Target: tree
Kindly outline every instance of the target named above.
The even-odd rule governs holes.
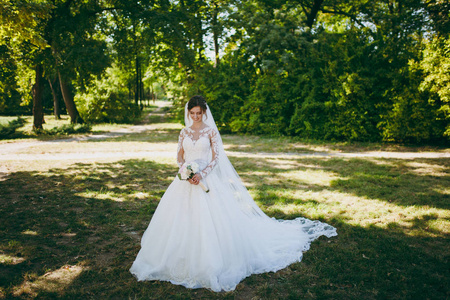
[[[42,129],[43,117],[42,99],[43,81],[42,79],[43,69],[42,65],[43,61],[42,52],[48,45],[43,36],[42,30],[45,25],[45,21],[50,17],[49,12],[52,8],[51,4],[44,1],[30,1],[25,2],[19,1],[15,2],[11,1],[0,2],[0,32],[2,43],[13,50],[15,58],[24,60],[28,62],[32,65],[35,72],[35,82],[32,88],[33,102],[33,112],[34,116],[33,129]]]
[[[88,84],[97,76],[101,74],[110,63],[107,53],[107,48],[106,43],[101,36],[97,35],[97,25],[100,15],[104,8],[100,7],[96,2],[87,2],[66,0],[57,4],[52,11],[50,20],[46,23],[45,36],[51,48],[51,56],[53,60],[53,65],[49,64],[49,71],[51,70],[52,77],[56,75],[59,80],[62,95],[68,112],[71,118],[71,123],[84,123],[77,109],[74,99],[74,92],[78,89],[83,91]]]
[[[9,1],[3,3],[0,10],[2,17],[2,33],[11,47],[15,49],[17,59],[23,60],[34,65],[33,69],[36,73],[36,80],[33,86],[33,112],[38,115],[34,116],[34,126],[37,130],[42,128],[42,119],[40,115],[42,110],[42,94],[43,84],[42,75],[47,74],[53,76],[58,75],[62,94],[73,124],[83,122],[76,108],[70,88],[70,81],[77,80],[83,85],[91,76],[101,73],[108,64],[104,51],[106,47],[106,43],[95,40],[94,34],[98,7],[90,2],[76,2],[68,0],[51,4],[44,1],[15,2]],[[95,58],[95,63],[89,60]]]
[[[444,136],[450,136],[450,40],[442,37],[435,37],[433,40],[427,41],[424,51],[424,59],[420,62],[420,66],[425,76],[420,85],[420,91],[429,91],[432,95],[429,100],[433,105],[437,107],[437,120],[442,124],[445,129]],[[437,128],[438,134],[435,136],[439,136],[443,133]]]
[[[75,105],[80,107],[81,115],[88,120],[129,120],[133,116],[119,117],[127,109],[142,105],[146,87],[155,82],[161,83],[180,112],[188,96],[199,93],[206,95],[222,130],[263,134],[293,135],[308,138],[371,141],[430,141],[442,138],[448,127],[447,79],[445,66],[448,36],[448,1],[394,0],[365,1],[361,0],[256,0],[246,1],[222,0],[168,1],[164,0],[124,1],[108,0],[100,2],[67,0],[43,2],[34,1],[1,5],[0,14],[6,22],[1,32],[5,37],[0,48],[7,49],[0,70],[5,77],[0,86],[0,94],[12,99],[23,84],[15,84],[25,65],[34,72],[35,87],[42,84],[42,75],[53,84],[55,76],[60,79],[60,87],[72,122],[82,122]],[[26,13],[16,21],[4,12],[12,7],[24,9]],[[39,115],[39,89],[34,88],[35,115]],[[17,29],[23,38],[14,39],[6,33]],[[31,10],[32,6],[43,7],[43,12]],[[0,109],[8,103],[0,98]],[[117,82],[117,87],[106,82]]]

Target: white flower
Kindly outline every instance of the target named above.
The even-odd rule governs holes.
[[[191,162],[187,165],[187,169],[188,169],[193,173],[195,174],[198,173],[199,169],[199,165],[195,162]]]
[[[189,163],[185,163],[181,168],[178,174],[178,177],[182,180],[187,180],[193,177],[199,170],[199,165],[195,162],[191,162]]]
[[[179,171],[178,176],[180,180],[187,180],[192,178],[195,174],[199,172],[199,167],[198,163],[194,162],[189,162],[191,163],[187,163],[183,164],[183,165]],[[208,194],[209,190],[202,182],[199,182],[199,186]]]

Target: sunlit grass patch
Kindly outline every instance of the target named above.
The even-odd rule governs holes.
[[[287,160],[266,160],[253,165],[249,160],[233,158],[239,169],[248,171],[240,172],[250,189],[253,196],[268,214],[275,216],[289,215],[323,219],[339,218],[348,223],[368,228],[372,226],[387,229],[396,224],[398,229],[408,235],[414,236],[445,237],[450,227],[448,205],[448,195],[444,190],[430,189],[430,186],[439,187],[445,182],[449,183],[449,178],[445,175],[438,180],[431,178],[425,182],[421,175],[413,176],[413,171],[417,165],[408,165],[399,160],[379,159],[323,159],[311,158],[299,159],[297,163]],[[436,164],[443,173],[448,170],[446,165]],[[428,220],[419,222],[424,224],[417,227],[418,220]],[[404,173],[405,167],[411,170]],[[441,203],[446,208],[442,210]]]
[[[10,122],[18,118],[15,116],[0,116],[0,125],[6,125]]]
[[[104,189],[100,189],[100,191],[91,191],[87,190],[86,192],[77,193],[78,196],[86,198],[92,198],[100,200],[109,200],[119,202],[124,202],[124,198],[119,194],[118,196],[115,192]]]
[[[281,159],[266,159],[267,163],[272,164],[275,169],[287,170],[291,170],[304,169],[304,168],[318,170],[316,169],[320,169],[324,168],[316,164],[306,164],[301,162],[301,161],[294,159],[289,159],[283,158]]]
[[[0,264],[9,265],[14,265],[19,264],[25,261],[26,260],[24,257],[20,257],[3,254],[0,254]]]
[[[285,181],[294,181],[299,183],[302,185],[331,186],[332,182],[337,179],[341,179],[345,180],[345,178],[341,177],[334,173],[329,171],[321,170],[308,169],[304,170],[300,170],[285,172],[280,174],[281,179],[280,180],[282,184]]]
[[[293,146],[295,145],[290,138],[284,137],[266,137],[242,135],[223,135],[223,140],[225,149],[229,151],[240,151],[253,153],[262,152],[293,152],[310,153],[319,150],[309,145]]]
[[[35,236],[39,234],[35,231],[27,229],[28,230],[23,231],[22,234],[31,235]]]
[[[435,192],[445,195],[450,195],[450,187],[443,186],[439,186],[434,189]]]
[[[48,296],[52,295],[56,296],[64,291],[81,273],[85,269],[81,266],[75,265],[73,266],[64,266],[54,271],[50,271],[41,276],[26,281],[14,290],[13,295],[17,297],[25,296],[32,297],[37,297],[43,291],[48,292]]]
[[[425,176],[450,176],[450,171],[448,167],[441,165],[432,164],[426,163],[421,163],[413,161],[405,163],[405,166],[411,168],[413,173]]]
[[[274,153],[282,152],[287,153],[305,153],[307,154],[325,152],[329,153],[352,152],[356,153],[367,152],[376,152],[378,151],[393,152],[397,151],[402,152],[425,152],[436,151],[444,153],[448,153],[450,150],[446,148],[434,146],[410,146],[386,143],[341,142],[334,142],[315,140],[300,140],[296,137],[278,136],[280,137],[245,135],[225,135],[222,136],[226,150],[231,151],[257,153],[257,152]]]

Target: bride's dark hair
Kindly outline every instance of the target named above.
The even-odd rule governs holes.
[[[201,111],[206,112],[207,108],[206,100],[202,97],[204,96],[196,95],[192,97],[191,97],[188,103],[188,111],[197,106],[198,106],[203,110]]]

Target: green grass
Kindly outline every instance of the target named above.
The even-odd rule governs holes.
[[[48,134],[42,133],[38,134],[33,131],[33,116],[25,116],[23,117],[26,121],[26,124],[22,127],[17,130],[17,134],[13,138],[0,140],[8,142],[22,140],[54,140],[63,138],[67,138],[69,136],[83,136],[87,133],[77,134],[69,134],[71,135],[63,134]],[[45,124],[43,124],[44,130],[48,131],[52,131],[56,128],[66,126],[70,124],[70,117],[66,115],[62,115],[60,120],[56,120],[52,115],[45,115]],[[102,123],[97,124],[92,124],[92,133],[97,134],[104,133],[112,131],[119,129],[129,128],[133,126],[132,124],[120,124]],[[6,124],[10,121],[17,118],[15,117],[0,117],[0,124]]]
[[[21,139],[28,139],[51,140],[62,138],[67,138],[67,134],[57,135],[53,134],[49,135],[41,133],[37,134],[33,130],[33,116],[21,116],[27,121],[24,127],[17,129],[17,135],[13,138],[6,141]],[[61,119],[56,120],[52,114],[48,114],[44,116],[45,122],[43,125],[44,130],[51,131],[58,127],[66,126],[70,124],[70,117],[67,115],[61,115]],[[134,125],[132,124],[122,124],[102,123],[92,125],[92,133],[103,133],[118,129],[128,128]],[[147,122],[147,117],[149,113],[155,111],[159,106],[155,105],[151,105],[143,109],[142,117],[136,120],[136,123]],[[0,124],[6,125],[10,122],[18,117],[6,116],[0,116]],[[76,136],[80,134],[72,134],[72,136]],[[158,101],[157,104],[162,105]]]
[[[423,145],[404,145],[389,143],[373,143],[351,142],[329,142],[317,140],[304,140],[294,137],[281,136],[279,137],[263,136],[229,135],[223,135],[224,143],[229,151],[252,152],[277,152],[300,153],[325,152],[332,152],[336,153],[343,152],[358,152],[381,151],[394,152],[392,151],[415,152],[449,152],[449,149],[443,146]]]
[[[61,115],[62,119],[56,121],[53,115],[45,115],[44,117],[45,121],[44,125],[45,129],[49,129],[70,123],[70,118],[66,115]],[[22,132],[30,134],[32,133],[33,116],[22,116],[22,118],[26,119],[27,123],[22,130]],[[7,122],[17,118],[17,117],[0,116],[0,123],[6,124]]]
[[[265,156],[247,157],[230,155],[230,159],[257,202],[270,217],[290,219],[300,216],[324,221],[336,227],[339,235],[331,239],[321,238],[314,242],[302,261],[276,273],[254,275],[241,282],[235,291],[227,293],[214,293],[204,289],[191,290],[165,282],[138,282],[128,271],[140,247],[139,242],[165,190],[175,175],[177,168],[173,159],[165,157],[150,157],[143,159],[104,158],[87,160],[72,158],[57,160],[3,161],[0,172],[0,298],[39,299],[276,299],[445,299],[449,297],[450,276],[448,267],[450,222],[450,160],[446,158],[426,159],[350,158],[285,156],[277,158]],[[112,151],[145,151],[153,149],[175,153],[179,125],[174,123],[153,123],[148,132],[123,135],[117,138],[73,143],[58,143],[21,150],[25,153],[80,153],[94,151],[108,153]],[[247,152],[277,152],[290,147],[291,140],[278,139],[275,148],[272,138],[228,135],[223,138],[229,149]],[[315,151],[315,144],[305,144],[304,152]],[[333,145],[322,144],[329,150]]]

